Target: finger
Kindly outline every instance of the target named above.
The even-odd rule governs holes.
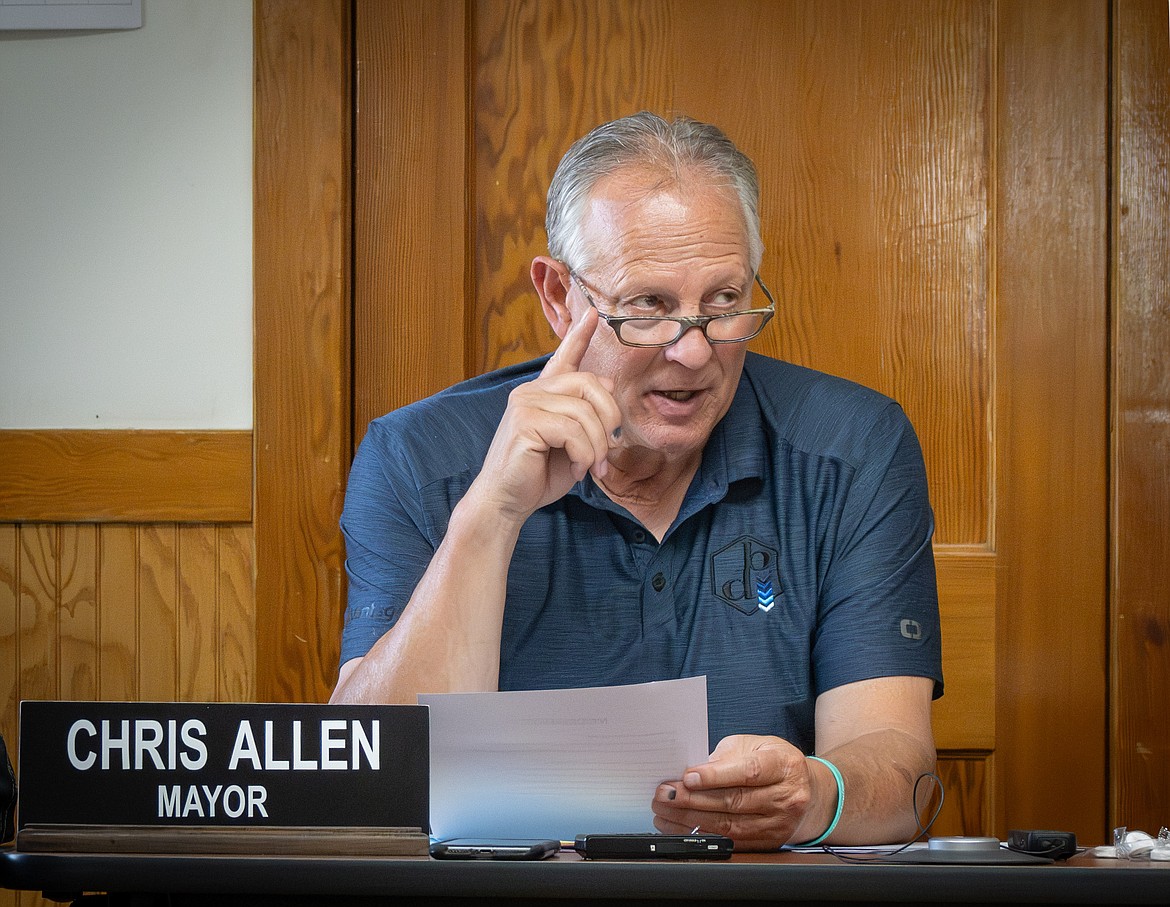
[[[656,795],[654,805],[660,815],[673,817],[684,823],[694,814],[717,814],[725,816],[769,815],[779,812],[789,813],[798,805],[799,791],[790,791],[783,785],[756,787],[731,787],[706,790],[692,790],[681,786],[673,800],[662,800]]]
[[[621,412],[613,395],[614,383],[611,378],[587,372],[576,371],[548,376],[543,373],[538,380],[521,386],[523,396],[531,395],[533,405],[540,405],[540,395],[545,394],[571,400],[578,399],[586,402],[594,411],[608,434],[621,422]],[[555,404],[549,403],[548,409],[556,409]]]
[[[740,828],[746,829],[749,825],[756,826],[761,825],[761,817],[691,809],[661,809],[657,801],[654,805],[654,825],[661,832],[671,834],[690,834],[696,829],[713,834],[720,834],[734,837],[732,832]]]
[[[542,370],[542,376],[554,376],[578,371],[599,320],[597,311],[590,305],[579,319],[574,320],[557,349]]]
[[[655,805],[664,807],[659,812],[665,815],[671,810],[688,810],[735,815],[801,816],[808,807],[809,797],[809,781],[806,764],[802,760],[798,765],[788,761],[783,747],[782,770],[766,769],[756,772],[737,770],[731,776],[739,782],[720,786],[705,786],[689,771],[681,783],[669,782],[659,786],[655,793]],[[762,760],[768,764],[773,760]]]
[[[687,789],[692,791],[742,787],[759,787],[780,783],[790,777],[796,765],[804,766],[804,755],[788,742],[779,738],[759,737],[748,735],[735,735],[723,739],[712,753],[708,761],[691,767],[684,773],[683,782]]]
[[[615,428],[621,423],[621,412],[606,383],[590,373],[577,372],[549,378],[541,378],[513,392],[514,411],[522,423],[532,425],[547,450],[565,449],[574,461],[589,459],[591,465],[600,464],[609,454]],[[593,453],[566,448],[572,438],[587,442]]]
[[[656,830],[663,834],[674,835],[683,835],[692,833],[696,827],[695,825],[686,825],[679,821],[673,821],[666,818],[655,815],[653,822]],[[706,832],[707,829],[700,829]]]
[[[605,461],[608,451],[602,427],[593,414],[579,418],[573,415],[557,413],[549,413],[541,426],[536,428],[536,434],[541,445],[550,452],[561,451],[569,463],[570,471],[575,481],[580,481],[589,470]]]
[[[696,828],[705,833],[726,835],[734,840],[737,849],[773,849],[788,841],[799,823],[799,815],[788,810],[730,812],[718,809],[684,808],[677,805],[677,801],[663,801],[656,796],[652,804],[655,826],[660,832],[670,834],[691,834]]]

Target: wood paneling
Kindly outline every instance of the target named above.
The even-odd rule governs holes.
[[[856,380],[898,399],[912,420],[922,443],[936,516],[936,542],[942,545],[991,545],[992,502],[990,476],[992,453],[988,403],[992,369],[988,347],[989,300],[989,189],[994,161],[988,154],[989,65],[994,32],[987,3],[843,3],[807,5],[797,28],[778,31],[762,93],[769,100],[766,119],[744,112],[744,130],[753,137],[767,195],[765,234],[783,301],[778,325],[761,345],[768,353]]]
[[[985,835],[994,825],[991,780],[993,776],[989,752],[956,752],[940,753],[937,772],[942,781],[945,794],[937,820],[931,828],[931,835]]]
[[[256,604],[258,616],[257,695],[271,701],[322,701],[335,683],[343,590],[342,548],[338,522],[350,459],[350,120],[350,4],[342,0],[257,0],[254,14],[255,46],[254,281],[256,457],[255,484]]]
[[[4,524],[0,524],[0,729],[19,777],[18,705],[25,699],[75,700],[254,701],[256,644],[251,526],[239,524]],[[0,904],[44,905],[38,893],[0,891]]]
[[[354,243],[370,253],[355,257],[353,292],[354,318],[357,325],[380,325],[379,329],[354,331],[354,445],[360,441],[370,420],[467,376],[465,330],[469,293],[465,267],[466,249],[475,235],[468,214],[472,194],[467,173],[466,12],[464,0],[371,0],[356,4],[357,92],[382,128],[358,130],[355,136]]]
[[[996,790],[1004,823],[996,830],[1005,837],[1009,828],[1061,828],[1087,842],[1106,842],[1107,654],[1106,638],[1108,302],[1108,5],[1092,0],[1003,0],[997,4],[997,45],[995,259],[997,509],[996,528],[998,625]]]
[[[250,522],[252,514],[252,433],[248,431],[211,431],[3,430],[0,439],[0,522],[163,522],[177,520],[204,522]]]
[[[996,640],[995,554],[985,550],[942,547],[936,553],[940,609],[944,629],[943,640],[945,695],[933,705],[933,722],[936,744],[942,750],[981,750],[990,753],[996,746],[995,702]]]
[[[254,698],[255,625],[251,597],[253,562],[251,527],[239,525],[144,524],[0,524],[0,731],[16,755],[17,706],[22,699],[89,700],[248,701]]]
[[[1114,50],[1115,152],[1113,215],[1114,233],[1113,486],[1112,606],[1114,718],[1111,757],[1113,783],[1110,824],[1157,831],[1170,813],[1170,717],[1164,693],[1170,686],[1170,369],[1170,166],[1170,25],[1165,1],[1115,3]]]
[[[993,833],[995,827],[994,778],[993,758],[996,747],[996,642],[995,553],[986,550],[944,546],[936,552],[940,607],[944,629],[944,674],[947,693],[933,704],[933,728],[939,753],[937,773],[942,781],[944,795],[941,810],[930,832],[935,835],[983,835]]]

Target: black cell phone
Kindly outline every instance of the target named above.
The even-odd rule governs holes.
[[[646,834],[589,834],[576,836],[574,848],[585,859],[728,859],[733,853],[733,840],[726,836],[700,833],[685,835]]]
[[[430,845],[431,856],[440,859],[458,859],[539,860],[556,854],[560,849],[560,842],[556,840],[536,839],[496,839],[462,838],[435,842]]]

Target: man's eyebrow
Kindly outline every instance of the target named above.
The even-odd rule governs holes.
[[[650,296],[676,302],[680,299],[673,290],[667,289],[654,277],[647,278],[644,283],[637,275],[630,275],[631,282],[635,289],[623,292],[611,292],[606,288],[602,288],[590,283],[590,289],[607,300],[614,302],[620,302]],[[745,275],[733,273],[730,269],[708,282],[708,288],[703,290],[701,294],[702,299],[730,288],[745,296],[754,285],[754,274],[749,273]]]
[[[749,277],[742,281],[736,278],[730,277],[725,280],[715,280],[710,283],[709,288],[702,291],[700,295],[700,300],[724,292],[730,289],[742,295],[746,294],[753,284],[753,278]],[[642,290],[620,295],[619,299],[629,299],[647,296],[660,297],[667,300],[678,301],[678,296],[672,290],[647,288]]]

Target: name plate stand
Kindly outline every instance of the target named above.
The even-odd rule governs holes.
[[[20,767],[16,850],[32,852],[349,855],[427,855],[429,839],[429,732],[426,706],[341,706],[296,704],[24,702],[20,706]]]

